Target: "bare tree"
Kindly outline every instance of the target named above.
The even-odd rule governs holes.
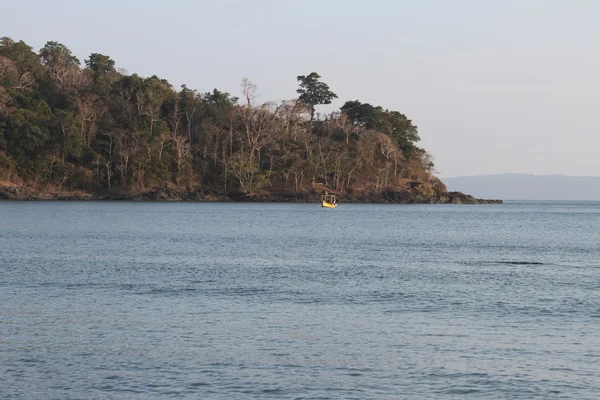
[[[240,154],[236,154],[228,160],[226,167],[229,172],[237,181],[242,191],[246,193],[250,193],[260,188],[266,184],[266,176],[260,174],[260,169],[256,161],[250,160],[246,157]]]
[[[80,135],[88,146],[90,145],[96,133],[96,123],[105,112],[105,108],[100,99],[94,95],[88,95],[77,99],[75,106],[78,112],[78,116],[80,128]]]
[[[34,82],[34,79],[30,72],[25,72],[21,74],[17,63],[8,58],[0,56],[0,111],[5,112],[9,107],[12,101],[12,96],[9,95],[9,90],[13,89],[17,90],[28,91],[32,86]]]
[[[16,63],[10,59],[6,57],[0,56],[0,83],[4,82],[8,84],[11,80],[16,81],[19,73],[19,69]]]
[[[108,149],[106,153],[106,156],[104,160],[104,165],[106,169],[108,187],[109,191],[111,188],[112,168],[114,161],[115,153],[115,149],[116,139],[118,135],[114,132],[110,132],[106,134],[108,141]]]
[[[176,100],[171,118],[171,145],[176,155],[177,171],[177,182],[179,185],[179,179],[181,176],[182,166],[185,160],[191,156],[191,147],[188,138],[180,133],[180,128],[181,118],[177,101]]]
[[[7,112],[12,100],[12,97],[9,95],[4,87],[0,86],[0,112],[4,113]]]
[[[140,137],[139,133],[135,132],[121,131],[117,137],[116,141],[115,150],[119,158],[119,162],[118,169],[121,174],[121,183],[124,185],[128,185],[130,162],[139,150],[139,143]],[[144,159],[140,157],[140,161]]]
[[[190,157],[191,153],[191,147],[189,141],[184,135],[178,134],[172,137],[172,146],[175,152],[176,157],[177,169],[178,177],[181,176],[182,166],[186,160]]]
[[[247,104],[247,107],[251,107],[254,100],[256,99],[257,95],[257,86],[251,81],[247,78],[243,78],[242,81],[241,86],[243,95],[246,100]]]
[[[274,133],[274,129],[278,122],[278,113],[282,106],[277,106],[272,103],[265,103],[258,107],[244,107],[240,109],[241,117],[245,130],[244,144],[248,149],[248,157],[250,161],[256,160],[260,165],[260,152],[264,145],[267,143]]]

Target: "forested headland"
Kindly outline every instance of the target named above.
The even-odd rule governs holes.
[[[472,203],[479,201],[460,193],[448,193],[443,183],[433,175],[432,157],[420,147],[417,127],[402,113],[355,100],[346,102],[339,110],[321,115],[316,112],[317,106],[330,104],[337,96],[316,72],[291,78],[298,81],[296,98],[278,103],[257,101],[257,88],[249,79],[242,79],[238,96],[215,89],[203,94],[184,85],[177,90],[166,80],[156,76],[142,77],[116,68],[115,62],[107,55],[93,53],[81,63],[64,44],[50,41],[37,52],[24,42],[4,37],[0,39],[0,198],[31,199],[96,199],[313,201],[326,191],[338,195],[341,201],[364,202],[435,203],[457,202]]]

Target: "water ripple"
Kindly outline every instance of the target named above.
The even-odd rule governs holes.
[[[600,356],[597,335],[600,324],[600,206],[586,205],[586,212],[564,212],[564,207],[536,203],[475,207],[342,205],[332,214],[310,205],[146,204],[110,203],[0,203],[0,381],[0,399],[133,399],[162,398],[265,399],[529,398],[594,399],[599,392]]]

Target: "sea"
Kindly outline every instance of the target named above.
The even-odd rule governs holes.
[[[501,205],[389,205],[339,204],[336,209],[322,209],[319,204],[70,202],[18,202],[0,201],[0,399],[575,399],[600,399],[600,202],[506,202]]]

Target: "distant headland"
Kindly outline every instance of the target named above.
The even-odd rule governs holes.
[[[508,200],[538,200],[561,201],[600,201],[600,177],[588,176],[541,175],[509,173],[505,174],[469,176],[446,178],[444,180],[448,187],[452,190],[466,191],[478,196],[497,198]]]
[[[64,44],[50,41],[38,53],[25,43],[5,37],[0,39],[0,199],[35,200],[56,199],[71,200],[252,201],[316,202],[325,191],[336,194],[341,202],[409,203],[501,203],[497,200],[483,200],[457,192],[448,192],[445,185],[434,175],[432,157],[416,144],[420,141],[416,125],[402,113],[358,101],[348,101],[337,111],[324,115],[316,113],[316,107],[332,103],[337,96],[316,72],[298,76],[297,98],[279,103],[256,103],[257,88],[249,79],[242,79],[239,97],[217,90],[201,93],[183,86],[177,91],[167,81],[156,76],[146,78],[117,69],[113,60],[107,55],[92,53],[83,65]]]

